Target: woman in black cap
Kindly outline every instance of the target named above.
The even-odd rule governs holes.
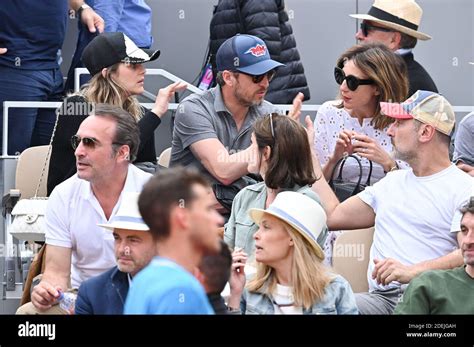
[[[101,34],[92,40],[85,48],[82,57],[82,61],[92,75],[91,81],[77,93],[69,96],[58,110],[58,121],[53,134],[53,140],[48,179],[48,195],[53,191],[54,187],[73,175],[76,171],[74,151],[70,143],[71,136],[75,135],[82,121],[93,112],[94,105],[98,103],[111,104],[122,108],[132,115],[137,121],[140,129],[140,145],[135,163],[147,163],[156,164],[156,158],[154,132],[161,122],[161,117],[167,113],[169,100],[176,91],[184,90],[187,85],[183,82],[176,82],[159,91],[154,106],[151,110],[147,110],[142,107],[135,96],[144,92],[144,80],[146,71],[142,64],[146,62],[156,60],[161,52],[138,48],[125,34],[118,32]]]

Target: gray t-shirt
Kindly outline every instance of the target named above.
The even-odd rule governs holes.
[[[472,166],[474,165],[474,112],[464,117],[460,123],[454,141],[454,149],[453,162],[462,161],[462,162]]]
[[[278,112],[275,106],[265,100],[261,105],[250,107],[244,122],[239,131],[238,130],[234,119],[226,107],[223,100],[220,87],[218,86],[200,94],[192,94],[182,101],[178,107],[174,124],[174,129],[173,133],[170,166],[182,165],[183,166],[192,166],[197,168],[202,172],[208,175],[212,181],[218,182],[205,168],[201,163],[193,154],[190,147],[193,143],[206,139],[213,138],[217,138],[223,145],[230,155],[249,147],[251,143],[251,130],[256,118],[272,112]]]

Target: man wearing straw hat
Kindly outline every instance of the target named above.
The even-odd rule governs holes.
[[[425,69],[415,60],[412,51],[416,44],[418,39],[423,40],[428,40],[432,38],[428,35],[418,31],[423,11],[420,6],[413,0],[376,0],[367,14],[352,14],[351,17],[362,20],[359,30],[356,35],[356,39],[363,42],[382,42],[389,48],[402,56],[407,65],[408,70],[409,88],[409,95],[413,95],[418,90],[424,90],[438,92],[436,85]]]
[[[98,224],[112,232],[114,239],[114,251],[117,262],[116,266],[100,275],[84,281],[79,288],[75,309],[75,314],[122,314],[125,301],[130,284],[137,273],[143,269],[151,260],[155,254],[155,243],[148,227],[141,217],[137,205],[139,193],[128,192],[123,195],[123,201],[117,213],[108,224]]]

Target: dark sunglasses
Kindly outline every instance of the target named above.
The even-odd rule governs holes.
[[[78,135],[73,135],[71,138],[71,144],[73,149],[76,150],[82,140],[83,145],[88,148],[93,149],[100,143],[97,139],[90,137],[84,137],[82,138]],[[123,143],[113,142],[112,145],[123,145]]]
[[[355,91],[358,87],[360,85],[368,85],[375,84],[375,82],[371,79],[360,79],[352,75],[346,76],[344,72],[341,68],[337,67],[335,67],[334,74],[335,79],[338,84],[340,85],[346,80],[347,87],[352,91]]]
[[[367,37],[369,33],[369,31],[375,30],[376,31],[389,32],[393,32],[393,30],[391,29],[371,25],[365,22],[361,22],[360,27],[361,31],[365,38],[366,37]]]
[[[264,79],[265,75],[270,83],[272,79],[273,79],[276,73],[276,71],[275,70],[271,70],[266,73],[261,75],[253,75],[242,72],[240,72],[251,77],[253,82],[253,83],[257,84],[261,82]]]
[[[85,147],[92,148],[92,149],[96,147],[96,144],[98,144],[98,141],[94,138],[88,137],[84,137],[82,138],[78,135],[73,135],[71,138],[71,144],[73,149],[76,150],[82,140],[82,142]]]

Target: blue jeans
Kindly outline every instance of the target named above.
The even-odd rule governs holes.
[[[3,130],[3,101],[61,101],[63,94],[63,79],[59,68],[47,70],[25,70],[0,66],[0,120],[0,150],[2,146]],[[49,144],[56,117],[55,109],[11,108],[9,112],[8,139],[8,154],[13,155],[21,152],[28,147],[40,145]]]

